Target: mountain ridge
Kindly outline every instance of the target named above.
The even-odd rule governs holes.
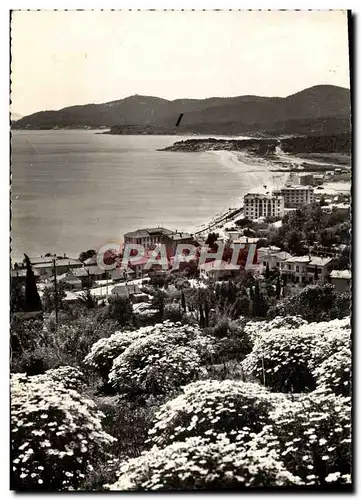
[[[347,121],[350,117],[350,89],[329,85],[317,85],[284,97],[269,97],[252,95],[228,97],[211,97],[203,99],[181,99],[170,100],[153,96],[134,95],[100,104],[90,104],[69,106],[59,110],[41,111],[24,117],[14,123],[14,128],[41,129],[62,128],[89,128],[110,127],[113,133],[198,133],[201,129],[206,133],[232,133],[253,132],[256,126],[260,132],[274,129],[276,124],[307,121],[320,123],[324,119],[332,129],[330,123],[335,123],[336,128],[348,129]],[[174,126],[181,112],[184,116],[179,127]],[[228,127],[226,123],[233,123]]]

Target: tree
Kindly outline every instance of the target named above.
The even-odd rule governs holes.
[[[56,307],[56,300],[58,309],[63,308],[63,304],[62,300],[66,297],[65,287],[64,283],[60,282],[57,285],[57,294],[55,291],[55,286],[53,285],[44,289],[42,300],[44,311],[48,312],[52,312]]]
[[[268,306],[266,301],[260,290],[258,282],[256,282],[254,289],[252,300],[252,315],[256,317],[265,317],[267,313]]]
[[[123,297],[118,296],[114,297],[109,297],[109,317],[117,321],[120,325],[124,326],[128,324],[131,324],[133,316],[133,309],[131,301],[128,297]]]
[[[10,308],[11,312],[15,313],[16,312],[20,312],[24,311],[25,307],[25,295],[23,287],[21,284],[14,284],[11,280],[10,293]]]
[[[277,278],[276,285],[276,298],[279,299],[280,299],[281,293],[281,283],[279,275]]]
[[[184,312],[185,313],[187,312],[186,303],[184,292],[182,289],[181,296],[181,305]]]
[[[163,290],[159,289],[155,289],[151,303],[153,308],[157,309],[161,318],[163,317],[165,305],[166,294]]]
[[[81,294],[78,299],[80,303],[80,304],[84,305],[87,309],[92,309],[96,307],[97,306],[97,302],[96,297],[94,297],[91,293],[90,289],[89,288]]]
[[[265,272],[265,276],[266,280],[270,277],[270,273],[269,262],[267,262]]]
[[[83,262],[89,258],[93,257],[93,256],[97,255],[96,251],[93,249],[89,249],[89,250],[81,252],[79,256],[79,260],[82,262]]]
[[[37,289],[34,275],[29,257],[24,253],[27,273],[26,272],[25,295],[25,311],[41,311],[42,307],[40,297]]]
[[[218,238],[218,233],[212,232],[210,233],[209,233],[207,238],[205,242],[206,245],[209,245],[209,247],[213,247]]]

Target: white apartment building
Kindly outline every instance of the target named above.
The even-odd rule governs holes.
[[[311,186],[295,185],[293,186],[286,186],[278,190],[273,191],[273,196],[283,196],[284,200],[284,207],[291,208],[303,206],[314,202],[314,188]]]
[[[257,219],[261,217],[278,217],[282,218],[284,214],[284,198],[279,195],[275,195],[255,193],[249,193],[244,196],[244,214],[245,218],[252,220]]]

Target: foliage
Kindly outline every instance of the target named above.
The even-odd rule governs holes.
[[[109,297],[109,318],[114,319],[119,325],[124,326],[132,324],[133,312],[133,307],[131,302],[128,297],[115,296],[117,297]]]
[[[96,308],[97,304],[97,300],[95,296],[93,296],[90,289],[88,288],[78,297],[78,301],[88,309],[92,309]]]
[[[331,284],[324,284],[322,285],[310,285],[301,290],[297,295],[281,300],[274,306],[270,308],[267,315],[270,319],[278,316],[299,315],[308,321],[327,321],[337,318],[341,318],[350,314],[350,294],[345,294],[341,299]]]
[[[79,255],[79,261],[83,262],[88,259],[97,255],[96,251],[93,249],[89,249],[89,250],[81,252]]]
[[[278,316],[271,320],[255,321],[248,321],[244,327],[244,331],[252,343],[254,343],[256,339],[263,335],[265,333],[274,330],[282,328],[291,329],[295,328],[296,329],[303,325],[308,325],[307,321],[303,319],[299,316]]]
[[[252,352],[248,355],[242,363],[243,368],[246,374],[262,383],[274,391],[289,392],[307,392],[315,389],[316,383],[313,371],[323,360],[339,350],[340,346],[349,340],[349,321],[346,319],[323,323],[302,324],[296,329],[289,329],[280,327],[270,330],[263,330],[256,336]]]
[[[351,409],[349,404],[350,400],[333,395],[313,392],[292,403],[281,403],[271,415],[272,425],[264,427],[261,433],[257,435],[251,444],[254,452],[271,453],[276,453],[283,462],[285,468],[295,475],[300,477],[307,485],[325,485],[329,483],[341,483],[350,482],[351,456]]]
[[[109,381],[119,392],[157,394],[168,393],[185,384],[198,378],[202,372],[200,359],[195,349],[172,342],[169,336],[158,334],[152,334],[145,338],[134,341],[125,351],[114,360],[112,369],[109,375]]]
[[[176,442],[162,449],[155,447],[138,457],[122,464],[117,482],[109,486],[110,490],[152,491],[187,490],[243,490],[244,488],[282,486],[300,484],[300,480],[285,470],[274,456],[265,453],[251,454],[231,442],[223,435],[217,442],[211,443],[199,437],[188,438],[183,442]]]
[[[321,365],[316,368],[313,373],[319,390],[330,391],[338,395],[346,397],[351,396],[351,365],[352,359],[351,350],[344,346],[341,350],[337,351],[328,358],[323,361]]]
[[[11,329],[12,336],[18,336],[20,344],[18,350],[12,352],[11,367],[13,372],[25,372],[30,375],[44,373],[46,370],[64,365],[80,366],[93,344],[101,338],[112,334],[116,328],[116,322],[109,320],[103,320],[97,317],[96,311],[89,310],[86,315],[80,314],[78,318],[67,320],[60,324],[55,330],[39,321],[19,322],[13,322]]]
[[[58,310],[64,308],[63,300],[66,296],[65,288],[65,284],[59,281],[55,292],[55,286],[53,285],[46,287],[43,292],[42,299],[43,309],[47,312],[51,312],[55,310],[56,306],[58,307]]]
[[[114,359],[116,358],[137,339],[142,338],[146,336],[153,331],[153,327],[144,327],[136,331],[119,331],[106,338],[102,338],[92,345],[90,352],[87,355],[84,360],[85,365],[92,368],[104,378],[107,378],[111,369]]]
[[[163,405],[156,414],[153,428],[149,432],[151,442],[158,446],[166,446],[176,441],[184,441],[187,437],[201,436],[214,442],[221,433],[225,433],[229,439],[246,441],[252,437],[252,433],[258,433],[268,421],[268,415],[281,395],[277,396],[268,392],[265,388],[256,384],[247,383],[231,380],[218,381],[214,380],[205,380],[189,384],[183,388],[183,392],[177,397]]]
[[[46,374],[30,377],[20,374],[14,374],[11,379],[11,430],[12,452],[12,488],[19,489],[69,490],[77,488],[94,463],[100,458],[106,456],[107,449],[115,439],[103,431],[101,423],[102,414],[96,409],[94,402],[81,396],[77,391],[69,388],[69,380],[65,380],[65,386],[58,378],[54,381],[54,376]]]
[[[42,306],[39,294],[38,292],[34,275],[29,257],[24,253],[24,260],[26,265],[26,269],[25,294],[25,311],[38,311],[42,310]]]

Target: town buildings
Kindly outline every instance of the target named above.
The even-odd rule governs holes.
[[[350,291],[351,281],[351,271],[347,270],[333,270],[330,274],[330,280],[331,284],[335,286],[336,291],[341,293]]]
[[[158,244],[163,244],[168,248],[175,249],[178,244],[193,244],[194,242],[192,235],[186,232],[174,231],[165,228],[160,227],[156,228],[151,228],[139,229],[135,231],[124,234],[124,244],[138,244],[143,246],[147,249],[151,248]]]
[[[284,208],[293,208],[302,206],[310,204],[314,202],[314,190],[312,186],[293,185],[291,186],[286,186],[280,189],[272,191],[274,195],[283,197],[284,201]]]
[[[305,256],[293,256],[280,263],[280,272],[282,277],[288,282],[290,281],[295,284],[303,284],[305,285],[325,281],[331,272],[334,264],[334,259],[331,257],[327,258],[311,255],[307,255]]]
[[[275,195],[256,193],[249,193],[244,196],[244,217],[250,220],[254,220],[263,217],[277,217],[282,218],[284,214],[284,200],[283,196],[279,195]]]
[[[275,270],[280,269],[281,263],[292,257],[288,252],[282,251],[279,247],[273,246],[267,247],[261,247],[257,249],[257,259],[260,272],[264,272],[267,267],[271,270]]]

